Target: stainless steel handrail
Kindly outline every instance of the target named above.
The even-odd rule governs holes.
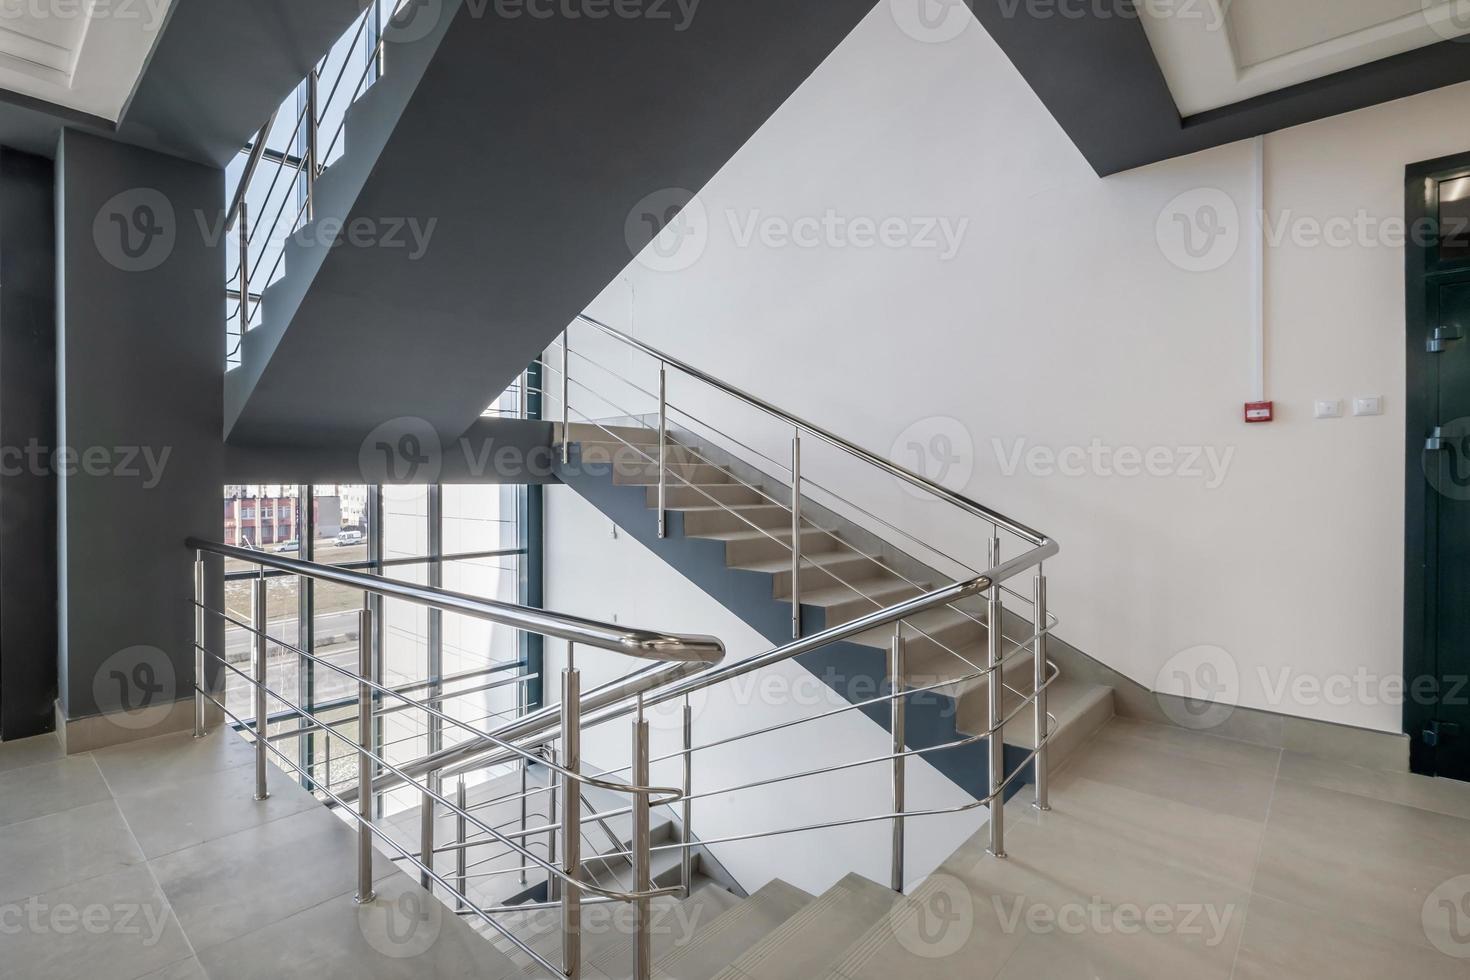
[[[966,511],[1037,546],[1046,546],[1052,540],[1040,532],[995,511],[924,476],[901,466],[815,424],[782,409],[761,398],[685,362],[583,313],[577,319],[687,375],[724,392],[756,408],[884,471],[891,475],[933,494]]]
[[[712,636],[663,633],[609,624],[578,617],[352,571],[344,568],[270,554],[191,537],[185,542],[189,549],[237,559],[316,580],[330,582],[436,609],[477,618],[534,633],[615,652],[641,659],[670,663],[718,664],[725,655],[724,643]]]
[[[347,732],[319,716],[319,707],[300,704],[269,686],[267,653],[271,644],[312,665],[334,671],[357,683],[357,712],[354,726],[358,788],[353,818],[358,821],[357,901],[374,901],[373,841],[384,836],[373,824],[374,801],[370,790],[375,772],[393,774],[422,798],[421,845],[416,854],[394,843],[394,848],[419,869],[424,887],[438,884],[458,894],[455,903],[493,926],[542,967],[573,978],[581,976],[580,910],[585,897],[631,903],[638,927],[638,962],[649,963],[651,899],[683,893],[684,887],[656,887],[648,874],[651,808],[680,801],[688,789],[653,785],[648,768],[649,727],[640,707],[633,728],[634,758],[644,760],[630,785],[582,772],[580,757],[580,675],[570,661],[577,643],[656,661],[650,677],[663,682],[721,661],[724,647],[715,637],[653,633],[403,582],[332,566],[191,538],[185,544],[194,551],[195,669],[195,737],[205,735],[206,704],[213,703],[255,740],[255,800],[269,798],[267,759],[273,752],[318,791],[344,808],[352,805],[330,789],[331,765],[323,782],[313,772],[292,762],[271,742],[269,700],[280,703],[298,723],[298,735],[310,729],[331,738],[347,739]],[[568,640],[568,668],[562,672],[563,701],[559,707],[561,763],[488,733],[442,709],[445,696],[430,683],[429,699],[420,700],[378,681],[372,646],[382,624],[374,606],[387,597]],[[411,776],[389,760],[380,728],[387,710],[377,703],[388,697],[436,722],[459,729],[516,757],[524,765],[535,761],[557,780],[568,804],[560,822],[527,831],[523,806],[520,833],[505,832],[469,812],[462,779],[454,801],[447,794],[440,770]],[[523,867],[545,870],[549,888],[557,893],[563,917],[563,964],[560,970],[468,898],[462,848],[457,862],[459,886],[433,869],[435,806],[454,816],[462,843],[470,827],[519,856]],[[358,619],[356,667],[354,671],[268,633],[267,569],[362,590],[365,600]],[[603,884],[595,869],[582,860],[581,793],[592,786],[629,796],[635,825],[633,887]],[[210,554],[256,565],[249,625],[208,604],[206,588],[206,558]],[[206,619],[213,614],[244,628],[252,638],[252,669],[249,673],[209,649]],[[248,724],[211,693],[206,665],[210,659],[252,690],[253,718]],[[544,860],[531,851],[528,836],[561,833],[562,855],[559,863],[549,846]]]

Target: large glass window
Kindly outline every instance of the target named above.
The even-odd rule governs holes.
[[[356,569],[371,574],[502,601],[525,602],[520,526],[527,498],[525,488],[492,486],[409,486],[322,485],[225,487],[223,541],[238,547]],[[269,686],[291,701],[269,700],[272,745],[334,791],[356,783],[356,757],[344,739],[355,740],[356,684],[332,665],[355,673],[359,654],[359,620],[366,599],[362,590],[270,570],[262,577],[253,562],[232,559],[227,562],[226,609],[239,624],[253,624],[253,592],[262,583],[266,592]],[[440,613],[404,600],[376,598],[369,603],[379,627],[369,641],[377,680],[476,728],[490,728],[526,709],[522,639],[515,630],[470,617]],[[377,741],[389,762],[402,763],[471,737],[469,732],[384,696],[379,707]],[[243,625],[227,624],[227,659],[247,676],[252,672],[253,634]],[[253,692],[244,678],[229,672],[226,706],[242,723],[254,720]],[[383,797],[380,812],[386,817],[419,804],[416,793],[399,791]],[[334,726],[343,738],[329,738],[299,715],[293,705]]]

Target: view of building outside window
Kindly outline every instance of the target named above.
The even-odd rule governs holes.
[[[523,488],[491,485],[441,487],[338,485],[239,485],[224,488],[223,531],[226,544],[263,553],[349,567],[366,573],[507,602],[519,600],[521,562],[518,519]],[[268,569],[262,579],[259,567],[241,558],[226,561],[226,610],[237,623],[225,623],[228,663],[248,676],[252,671],[253,636],[242,624],[253,623],[253,590],[263,582],[269,638],[267,659],[270,688],[294,703],[272,698],[268,704],[272,747],[336,791],[356,783],[356,756],[345,741],[356,739],[356,683],[330,666],[356,671],[363,591]],[[380,620],[374,653],[381,683],[422,702],[442,695],[442,711],[464,723],[485,729],[516,715],[520,693],[520,642],[516,631],[481,619],[438,613],[402,600],[380,599],[373,607]],[[470,738],[470,732],[384,698],[377,739],[387,760],[398,764]],[[226,706],[242,723],[254,720],[254,705],[247,680],[227,670]],[[384,816],[420,805],[416,793],[399,791],[382,797]],[[343,737],[328,737],[297,715],[296,706],[334,727]],[[313,664],[298,651],[306,651],[323,662]]]

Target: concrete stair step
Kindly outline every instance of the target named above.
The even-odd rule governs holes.
[[[725,505],[756,505],[770,502],[757,490],[736,482],[725,484],[696,487],[669,485],[666,490],[666,503],[669,509],[684,509],[694,507]],[[649,509],[656,509],[658,502],[658,489],[656,483],[648,488],[646,500]]]
[[[790,562],[792,533],[789,527],[772,529],[711,532],[689,536],[726,542],[726,566],[738,567],[753,561],[763,561],[784,558]],[[805,527],[801,534],[801,547],[803,556],[829,553],[841,549],[841,544],[825,532]]]
[[[858,875],[850,874],[743,953],[716,976],[715,980],[806,980],[823,974],[859,939],[872,927],[885,919],[889,911],[900,898],[897,894]]]
[[[773,504],[738,505],[733,507],[724,507],[708,502],[702,505],[687,507],[670,507],[683,513],[685,536],[699,536],[726,531],[739,531],[757,528],[788,529],[791,523],[791,512],[787,508]]]
[[[654,961],[692,941],[700,928],[741,903],[740,898],[715,884],[706,884],[695,889],[689,899],[682,901],[663,899],[656,903],[651,922],[651,942]],[[613,980],[631,979],[635,939],[629,934],[603,946],[598,953],[587,956],[587,964]]]
[[[811,895],[777,878],[699,929],[689,942],[671,949],[654,961],[653,976],[662,980],[711,980],[744,952],[782,925],[812,900]]]
[[[803,591],[838,584],[838,580],[850,582],[879,573],[887,573],[886,566],[863,555],[843,549],[803,556],[801,579]],[[768,574],[773,577],[773,595],[789,597],[791,577],[789,550],[785,557],[759,560],[731,566],[738,569]]]
[[[846,583],[838,583],[800,593],[801,604],[821,608],[826,611],[826,625],[830,627],[843,624],[900,602],[923,594],[925,590],[895,577],[885,578],[868,578]],[[778,594],[777,598],[790,599],[789,590],[784,596]]]
[[[584,456],[584,463],[605,465],[610,462],[614,465],[614,482],[619,485],[646,486],[658,486],[660,468],[657,462],[635,458],[634,451],[623,447],[623,453],[615,458],[604,457],[600,460],[591,460]],[[674,462],[666,466],[669,487],[698,486],[713,484],[729,484],[735,482],[732,476],[722,468],[706,464]]]

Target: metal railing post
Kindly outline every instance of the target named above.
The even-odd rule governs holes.
[[[570,423],[569,400],[569,329],[563,334],[561,366],[562,451],[562,461],[564,465],[570,462],[570,439],[569,427]]]
[[[568,642],[567,666],[562,673],[562,766],[568,774],[562,776],[563,813],[562,818],[562,869],[566,877],[561,893],[563,970],[570,980],[579,980],[582,974],[581,955],[581,891],[572,883],[579,879],[581,836],[581,808],[576,804],[580,797],[581,786],[575,775],[580,773],[580,673],[575,666],[573,643]]]
[[[434,889],[434,880],[429,870],[434,867],[435,832],[435,804],[433,795],[441,792],[442,785],[440,773],[436,771],[426,775],[425,780],[428,792],[423,793],[420,815],[420,862],[428,867],[420,869],[420,886],[432,894]]]
[[[665,364],[660,361],[659,382],[658,436],[659,440],[658,455],[658,468],[657,537],[666,538],[667,491],[667,369]]]
[[[373,0],[374,5],[373,14],[373,50],[375,54],[376,65],[375,66],[376,75],[379,79],[385,74],[386,66],[386,45],[381,0]]]
[[[791,458],[792,480],[791,510],[792,550],[791,571],[792,577],[791,592],[792,639],[800,639],[802,634],[800,608],[801,598],[800,575],[801,565],[801,431],[798,427],[793,437]]]
[[[903,754],[906,750],[906,704],[902,694],[905,669],[905,640],[903,634],[903,625],[901,621],[896,626],[891,648],[890,667],[890,725],[892,737],[892,800],[895,817],[893,821],[891,847],[891,888],[902,895],[905,885],[905,820],[903,815],[906,807],[905,758]]]
[[[633,887],[634,892],[646,892],[652,890],[651,861],[651,795],[635,792],[633,798],[633,837],[632,841]],[[650,899],[644,898],[635,901],[634,980],[650,980],[652,971],[652,936]],[[649,725],[644,714],[641,694],[633,723],[632,780],[634,787],[649,787],[650,781]]]
[[[239,312],[241,343],[249,328],[250,310],[250,266],[249,249],[250,233],[248,203],[242,198],[239,204],[237,229],[239,238],[238,247]]]
[[[1003,693],[1002,649],[1003,605],[1001,586],[997,583],[990,589],[987,602],[988,698],[987,722],[989,755],[990,841],[988,850],[997,858],[1004,858],[1004,804],[1002,785],[1004,780]],[[990,567],[995,568],[1000,562],[1000,542],[998,536],[992,536],[990,543]]]
[[[194,714],[194,738],[202,738],[206,735],[205,690],[207,681],[205,649],[206,645],[205,597],[205,566],[202,552],[196,552],[194,572],[195,624],[195,646],[194,655],[195,677]]]
[[[548,783],[547,854],[547,863],[555,867],[557,861],[557,837],[555,827],[558,821],[559,804],[558,800],[559,786],[556,775],[548,769],[547,778]],[[560,878],[548,870],[546,899],[549,903],[559,901],[561,890]],[[557,764],[558,756],[555,748],[547,747],[545,753],[547,761],[553,765]]]
[[[306,160],[304,167],[306,182],[306,198],[305,221],[310,222],[314,219],[316,182],[319,175],[319,105],[319,77],[317,68],[313,67],[307,78]]]
[[[372,752],[374,744],[374,731],[373,690],[366,679],[373,675],[373,651],[374,617],[371,608],[365,607],[359,611],[358,656],[357,670],[359,675],[357,724],[358,732],[358,815],[360,819],[358,830],[358,865],[356,903],[367,904],[375,898],[373,886],[373,850],[371,826],[374,801],[373,785],[374,767],[368,753]]]
[[[1043,811],[1049,810],[1048,763],[1046,741],[1049,736],[1046,683],[1047,673],[1047,580],[1039,565],[1033,584],[1033,613],[1035,618],[1034,661],[1034,702],[1035,750],[1034,763],[1035,791],[1034,807]]]
[[[467,821],[464,813],[467,809],[467,785],[462,774],[458,779],[455,800],[458,811],[456,815],[456,842],[459,846],[456,852],[456,866],[455,871],[459,898],[456,902],[456,908],[468,908],[467,898],[468,880],[467,844]]]
[[[255,800],[263,801],[269,798],[267,779],[269,715],[267,693],[268,686],[267,667],[267,590],[264,566],[260,566],[258,575],[253,581],[252,597],[253,603],[254,655],[254,703],[256,744],[255,749],[255,775],[256,779]]]
[[[528,826],[528,791],[529,759],[523,756],[519,760],[520,797],[519,802],[521,835],[519,842],[523,848],[530,848],[524,834]],[[516,684],[516,716],[518,720],[526,714],[526,684],[522,681]],[[528,883],[527,865],[523,859],[519,880],[522,885]],[[523,666],[518,672],[518,676],[524,677],[526,672]],[[521,631],[517,631],[518,642],[517,649],[521,649],[520,641]]]
[[[683,826],[681,860],[681,881],[684,899],[688,899],[692,893],[693,852],[692,817],[692,791],[693,710],[687,695],[682,710],[682,736],[683,742],[682,765],[682,786],[683,798],[681,815]]]

